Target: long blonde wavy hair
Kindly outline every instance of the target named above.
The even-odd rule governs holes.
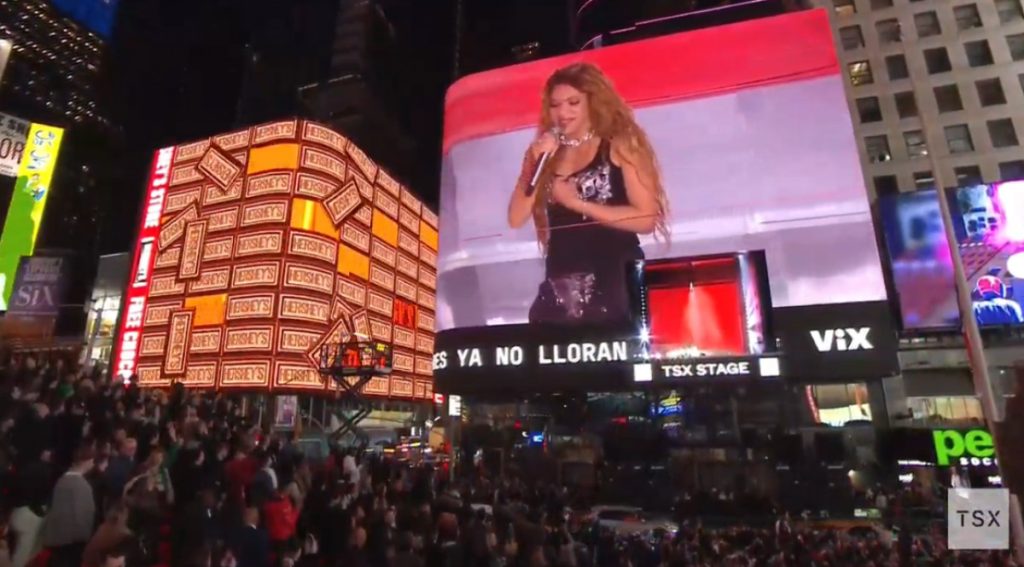
[[[538,132],[550,132],[554,126],[550,112],[552,91],[559,85],[569,86],[585,94],[587,98],[591,127],[596,137],[609,142],[613,140],[624,146],[626,156],[633,161],[629,164],[639,170],[649,172],[645,180],[654,187],[647,187],[655,192],[659,206],[658,217],[655,227],[655,237],[667,242],[671,236],[668,223],[669,203],[661,180],[660,171],[653,148],[645,132],[636,122],[631,109],[617,92],[609,79],[598,67],[590,63],[580,62],[559,69],[550,76],[544,87]],[[541,173],[537,186],[537,195],[533,205],[532,215],[539,243],[546,250],[550,229],[546,208],[555,166],[564,148],[560,147]]]

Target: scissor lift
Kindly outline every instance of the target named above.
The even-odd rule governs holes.
[[[333,439],[340,439],[351,433],[359,439],[365,439],[366,435],[359,427],[359,423],[371,414],[372,408],[369,402],[362,394],[362,390],[372,378],[390,375],[392,370],[392,355],[391,346],[382,342],[366,340],[351,341],[325,344],[319,351],[319,372],[330,379],[337,385],[335,406],[354,408],[348,415],[340,411],[335,414],[340,422],[339,427],[330,434]]]

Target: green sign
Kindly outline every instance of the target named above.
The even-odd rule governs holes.
[[[64,131],[59,128],[33,123],[30,127],[27,143],[18,172],[18,176],[0,237],[0,310],[5,310],[14,286],[14,278],[22,257],[32,255],[43,216]]]
[[[933,436],[937,466],[948,466],[955,460],[961,465],[991,465],[995,463],[995,450],[993,438],[989,432],[979,429],[965,431],[959,430],[933,430]]]

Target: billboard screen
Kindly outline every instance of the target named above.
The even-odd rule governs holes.
[[[68,273],[67,258],[61,255],[53,255],[45,254],[22,258],[8,310],[8,315],[57,315],[63,302],[63,292],[67,283]]]
[[[321,345],[347,341],[361,335],[393,345],[393,375],[373,378],[364,391],[372,395],[430,399],[432,395],[430,356],[433,350],[438,217],[343,136],[312,122],[294,120],[259,126],[161,150],[156,154],[145,201],[114,364],[122,379],[137,374],[141,386],[161,387],[178,381],[189,387],[322,391],[332,387],[319,375],[317,353]]]
[[[63,136],[63,129],[32,123],[28,131],[28,137],[18,170],[14,189],[0,238],[0,280],[2,287],[0,294],[0,310],[5,310],[14,285],[14,279],[22,256],[32,256],[44,213]]]
[[[16,177],[22,160],[31,123],[16,117],[2,113],[0,113],[0,175],[10,177]]]
[[[112,35],[118,2],[118,0],[52,0],[54,6],[57,10],[108,41]]]
[[[446,219],[441,245],[438,328],[526,323],[534,306],[536,318],[559,319],[558,314],[541,314],[555,286],[574,286],[565,274],[594,274],[594,289],[623,301],[622,289],[610,289],[596,279],[616,280],[627,261],[752,250],[765,250],[773,304],[780,307],[886,299],[886,294],[869,205],[840,74],[824,11],[809,11],[649,40],[506,68],[464,78],[448,91],[440,214]],[[541,208],[552,230],[546,252],[539,243],[536,223],[529,220],[517,228],[509,228],[509,206],[527,151],[547,117],[541,118],[541,92],[554,71],[581,60],[594,64],[611,82],[613,92],[625,102],[653,150],[659,168],[661,212],[654,213],[665,231],[651,231],[649,226],[594,222],[588,214],[559,207]],[[627,183],[610,183],[579,199],[624,211],[641,211]],[[621,170],[614,155],[607,160],[593,149],[599,172]],[[601,307],[621,312],[619,305]]]
[[[871,211],[827,14],[816,10],[661,37],[514,66],[462,78],[447,94],[441,193],[442,231],[439,257],[438,341],[453,349],[475,329],[480,333],[506,326],[590,326],[637,320],[627,273],[636,262],[750,252],[763,253],[769,285],[761,299],[778,309],[885,301],[887,296]],[[737,352],[752,339],[739,323],[742,305],[720,303],[715,314],[730,330],[715,341],[720,352]],[[740,286],[736,280],[703,289],[691,298],[682,293],[656,292],[658,304],[733,296]],[[553,150],[533,191],[529,186],[542,154]]]
[[[1019,325],[1024,322],[1021,302],[1024,292],[1024,180],[992,184],[968,186],[945,192],[950,204],[958,246],[972,294],[974,316],[981,326]],[[956,297],[952,261],[941,216],[937,191],[929,190],[880,198],[880,210],[904,327],[908,329],[958,328],[960,315]]]

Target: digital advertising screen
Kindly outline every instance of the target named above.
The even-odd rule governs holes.
[[[293,120],[262,125],[158,151],[155,157],[143,209],[114,364],[123,380],[135,374],[142,387],[165,387],[178,382],[188,387],[313,392],[336,388],[317,371],[323,363],[322,348],[363,340],[387,344],[392,356],[392,374],[373,377],[363,390],[366,395],[431,399],[438,217],[345,137],[314,122]]]
[[[17,172],[17,177],[0,238],[0,311],[5,311],[13,290],[15,278],[22,256],[31,256],[35,248],[36,240],[43,218],[63,137],[63,129],[34,123],[29,128],[25,146]]]
[[[76,21],[86,28],[105,39],[111,39],[115,22],[117,8],[119,0],[51,0],[53,5],[59,12]]]
[[[486,352],[477,366],[469,350],[464,360],[456,355],[490,332],[495,346],[517,334],[558,337],[564,344],[601,326],[627,328],[676,356],[751,356],[764,352],[765,321],[753,315],[775,309],[886,301],[887,296],[878,245],[827,13],[813,10],[667,36],[528,63],[464,77],[447,94],[440,208],[445,225],[440,237],[438,312],[438,377],[489,365]],[[723,254],[726,277],[702,285],[650,288],[650,317],[640,317],[630,273],[638,263],[681,262]],[[736,257],[749,251],[760,253],[767,283],[762,291],[747,294]],[[541,152],[552,152],[532,185]]]
[[[973,315],[980,326],[1024,325],[1024,314],[1021,303],[1024,298],[1024,181],[1009,181],[1000,183],[969,186],[943,192],[950,205],[959,251],[972,295]],[[894,283],[898,296],[904,328],[914,330],[954,328],[959,326],[960,317],[952,261],[940,211],[938,191],[930,190],[889,196],[879,200],[887,250],[890,256]]]

